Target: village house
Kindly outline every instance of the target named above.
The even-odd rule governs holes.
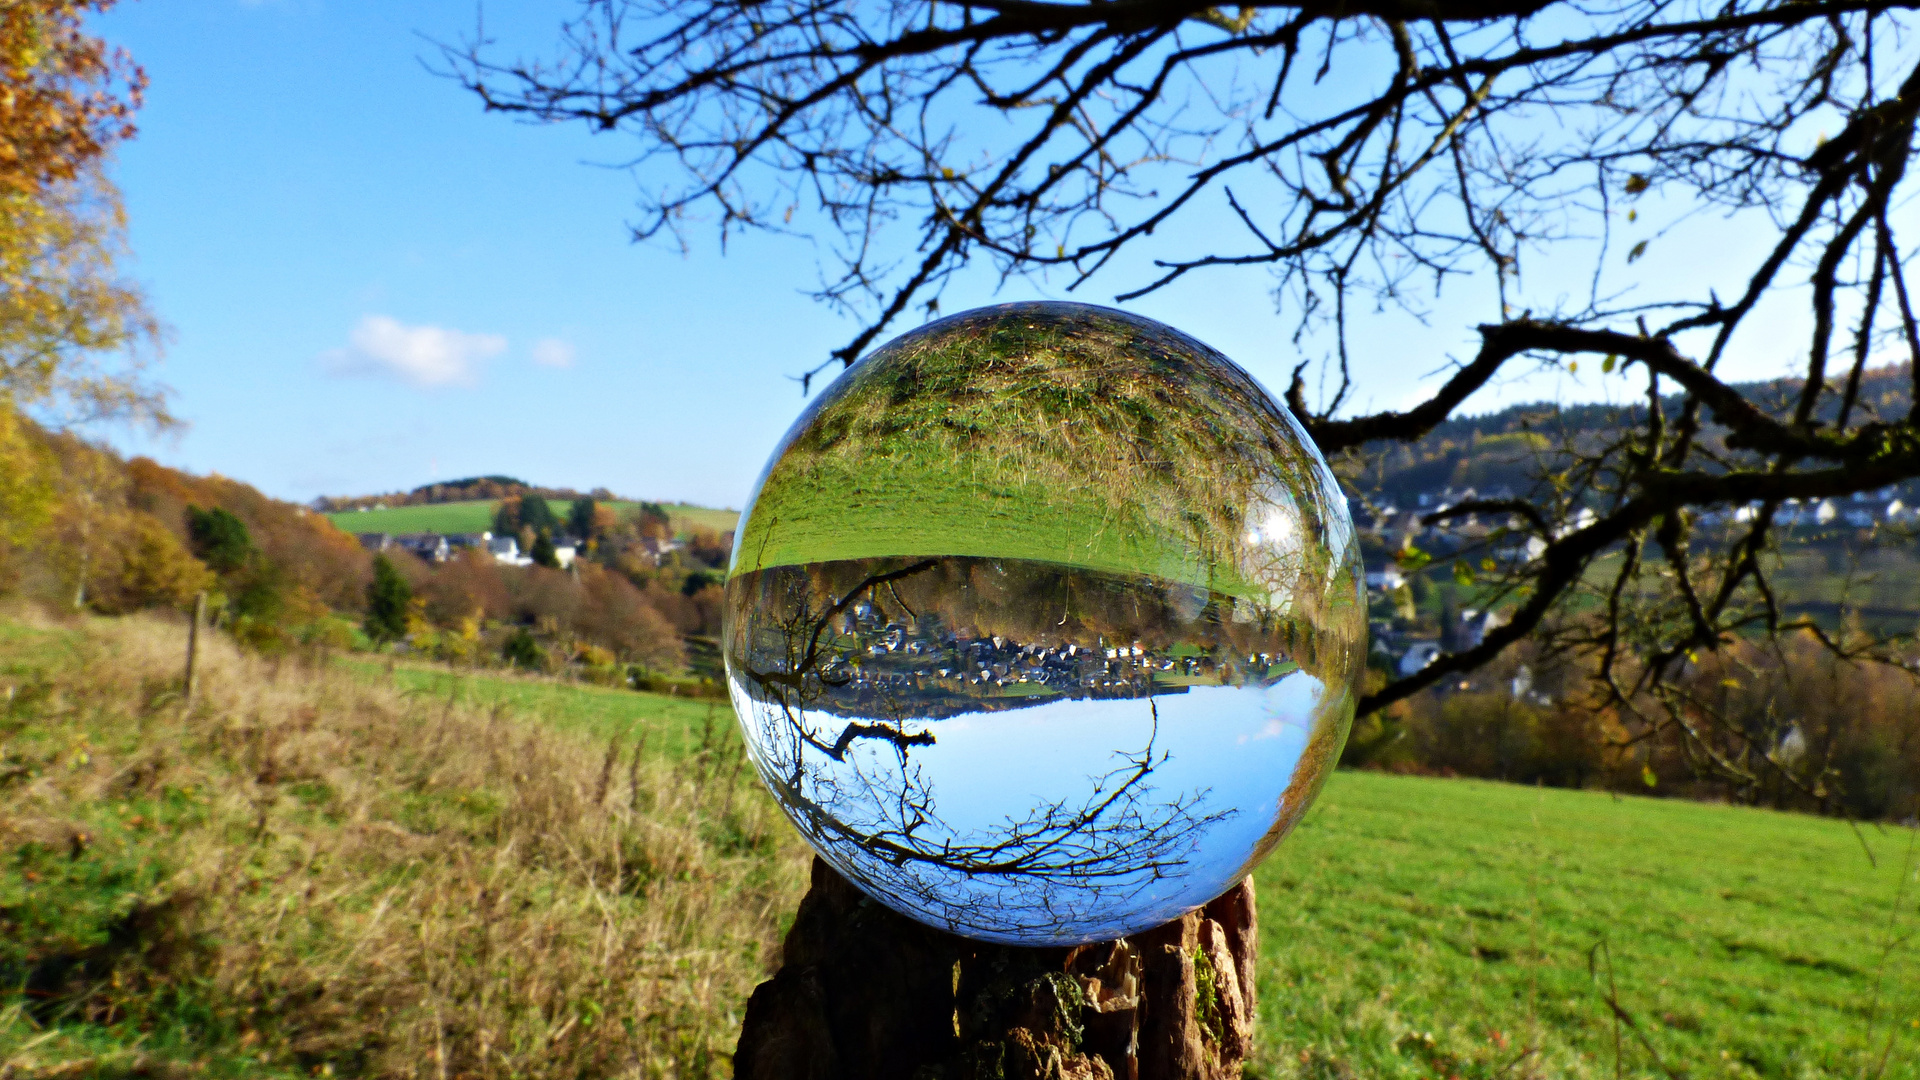
[[[410,533],[394,535],[391,539],[392,546],[398,547],[411,553],[424,561],[438,563],[446,561],[450,554],[450,547],[445,536],[433,533]]]
[[[523,556],[520,552],[517,539],[511,536],[498,536],[489,538],[486,549],[495,562],[504,565],[523,566],[532,565],[531,557]]]

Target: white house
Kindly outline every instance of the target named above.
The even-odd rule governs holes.
[[[497,563],[504,565],[521,566],[531,565],[531,558],[523,555],[519,551],[517,539],[510,536],[497,536],[487,540],[487,549]]]
[[[1400,676],[1405,677],[1415,674],[1433,662],[1441,652],[1437,642],[1431,641],[1414,642],[1399,661],[1398,670]]]
[[[1389,592],[1394,591],[1406,584],[1405,579],[1396,566],[1390,564],[1380,569],[1368,571],[1365,576],[1367,588]]]
[[[1506,616],[1493,610],[1481,610],[1469,608],[1460,611],[1458,631],[1459,645],[1462,649],[1476,647],[1482,643],[1487,633],[1503,625],[1508,621]]]

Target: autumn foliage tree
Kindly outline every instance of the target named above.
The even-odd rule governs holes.
[[[159,329],[140,292],[121,275],[125,224],[117,194],[100,169],[113,144],[130,136],[145,77],[129,59],[83,31],[83,17],[110,7],[110,0],[20,0],[0,8],[0,477],[0,520],[7,522],[0,559],[7,562],[58,516],[88,534],[99,507],[84,503],[89,494],[61,488],[58,464],[27,413],[55,426],[100,419],[135,419],[167,424],[162,395],[140,378],[140,355],[158,342]]]
[[[159,330],[139,291],[121,277],[117,264],[124,254],[124,220],[116,192],[100,172],[103,159],[115,143],[130,136],[146,78],[128,58],[83,32],[82,16],[111,7],[111,0],[21,0],[0,10],[0,389],[14,406],[63,405],[80,418],[134,415],[161,419],[159,396],[125,368],[104,368],[102,359],[155,342]]]

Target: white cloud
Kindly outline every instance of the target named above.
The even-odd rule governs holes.
[[[533,361],[540,366],[561,369],[573,367],[576,355],[575,347],[562,339],[548,338],[536,342],[532,347],[531,354]]]
[[[474,334],[433,326],[408,326],[388,316],[366,315],[349,335],[349,348],[327,351],[320,358],[324,370],[337,375],[385,375],[425,388],[474,385],[481,362],[507,350],[506,338],[493,334]]]

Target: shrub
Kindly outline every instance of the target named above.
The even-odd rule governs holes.
[[[502,659],[511,666],[537,671],[544,669],[546,661],[545,653],[536,642],[532,634],[525,628],[516,628],[504,641],[502,649]]]

